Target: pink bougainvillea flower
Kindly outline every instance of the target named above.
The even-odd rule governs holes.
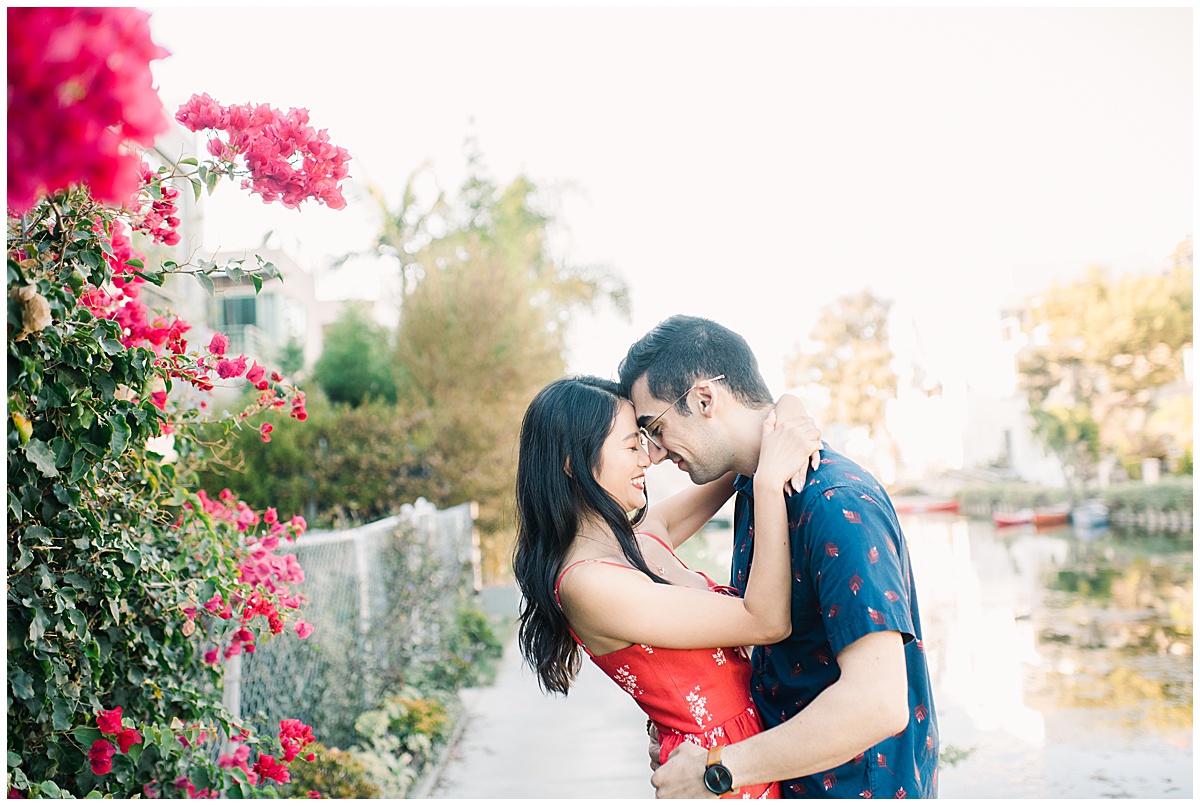
[[[8,134],[7,138],[8,206],[16,212],[25,212],[42,196],[78,183],[87,184],[96,200],[123,205],[138,189],[141,161],[126,141],[152,147],[155,137],[170,126],[154,84],[149,62],[169,55],[151,39],[149,13],[131,8],[11,7],[7,11]]]
[[[314,626],[307,622],[301,620],[296,622],[295,627],[295,631],[300,639],[306,639],[314,632]]]
[[[263,521],[268,524],[274,524],[278,522],[278,514],[276,508],[272,507],[268,507],[265,511],[263,517]]]
[[[209,665],[215,665],[219,659],[219,647],[206,651],[203,657],[204,662]]]
[[[273,780],[281,784],[290,782],[290,774],[285,766],[277,762],[273,756],[265,754],[261,754],[252,769],[264,779]]]
[[[262,380],[266,374],[266,370],[255,361],[252,367],[246,372],[246,380],[251,383],[255,384]]]
[[[284,113],[265,104],[222,106],[207,95],[195,95],[176,112],[176,120],[193,132],[207,130],[219,133],[208,140],[207,149],[211,155],[231,165],[240,157],[249,175],[241,184],[268,202],[278,201],[290,208],[295,208],[311,198],[336,210],[346,205],[339,182],[348,177],[348,151],[330,143],[326,129],[316,130],[309,123],[307,109],[291,109]]]
[[[129,752],[130,747],[135,744],[140,744],[143,740],[141,734],[135,729],[131,727],[123,729],[116,738],[121,753],[124,754]]]
[[[263,442],[270,442],[271,440],[270,434],[274,429],[273,425],[269,422],[265,422],[260,425],[260,437]]]
[[[111,772],[112,758],[115,753],[115,747],[109,742],[100,738],[93,743],[87,754],[93,774],[103,775]]]
[[[234,359],[222,358],[217,365],[217,373],[220,378],[225,379],[239,377],[246,371],[246,367],[247,359],[243,354]]]
[[[119,734],[123,730],[122,719],[122,708],[119,706],[114,709],[103,711],[97,716],[97,724],[102,734],[113,735]]]
[[[315,741],[311,727],[296,719],[285,719],[280,721],[279,739],[284,752],[284,762],[289,763],[295,759],[307,745]]]
[[[229,346],[229,340],[227,336],[221,333],[215,333],[212,338],[208,346],[208,350],[211,354],[220,355],[224,355]]]

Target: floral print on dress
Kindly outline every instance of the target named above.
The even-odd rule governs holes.
[[[628,664],[617,669],[614,674],[614,678],[618,684],[630,694],[635,697],[643,694],[642,690],[637,686],[637,677],[631,673]]]
[[[707,708],[707,698],[699,693],[700,689],[698,684],[686,697],[690,711],[698,726],[703,728],[706,721],[711,723],[712,717]]]
[[[718,666],[724,665],[728,662],[724,654],[723,648],[718,648],[712,656],[715,660]]]
[[[654,654],[654,647],[650,645],[640,644],[643,650],[648,654]]]

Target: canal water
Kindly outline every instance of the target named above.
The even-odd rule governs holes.
[[[940,795],[947,798],[1188,798],[1192,797],[1193,583],[1193,536],[1112,528],[1077,534],[1069,526],[1048,530],[1025,526],[998,529],[989,522],[952,515],[902,515],[913,561],[942,740]],[[686,563],[727,577],[729,532],[703,533],[680,550]]]

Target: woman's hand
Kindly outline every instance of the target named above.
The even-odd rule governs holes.
[[[809,467],[815,470],[819,465],[822,446],[820,430],[806,412],[780,422],[777,409],[769,412],[763,422],[762,440],[755,480],[767,484],[769,488],[783,487],[789,493],[803,488]]]
[[[792,467],[799,467],[784,486],[786,492],[791,493],[801,490],[805,483],[809,465],[815,471],[820,465],[821,433],[799,398],[789,394],[784,394],[779,398],[774,409],[777,426],[781,424],[788,425],[793,424],[798,427],[815,429],[815,437],[816,445],[810,454],[802,454],[808,457],[808,461],[803,463],[798,462]]]

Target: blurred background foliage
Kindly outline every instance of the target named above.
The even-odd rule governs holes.
[[[223,466],[210,470],[202,482],[211,489],[234,488],[254,505],[267,501],[302,512],[315,525],[330,526],[364,522],[394,513],[402,504],[423,497],[440,507],[478,502],[485,582],[506,578],[513,531],[512,502],[517,434],[525,407],[539,389],[566,372],[566,335],[572,312],[608,304],[628,316],[629,298],[626,282],[604,267],[569,265],[552,255],[547,241],[554,222],[548,197],[523,176],[500,188],[485,176],[478,152],[468,153],[468,177],[455,196],[439,194],[432,204],[418,208],[411,178],[398,204],[390,207],[379,189],[371,191],[380,208],[381,228],[371,253],[394,260],[401,280],[400,320],[388,328],[373,321],[363,310],[351,306],[328,328],[323,356],[314,368],[306,423],[277,422],[269,447],[251,432],[240,435]]]

